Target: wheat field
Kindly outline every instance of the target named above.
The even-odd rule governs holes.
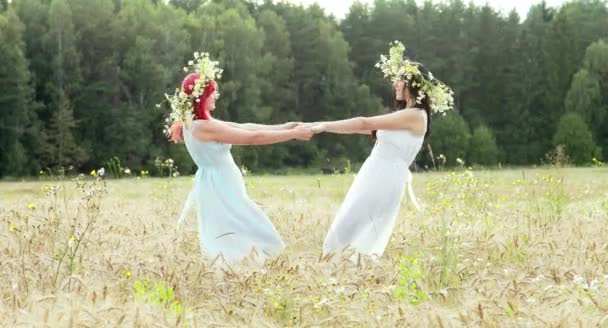
[[[608,326],[608,169],[598,168],[537,168],[494,171],[462,170],[414,174],[414,189],[424,209],[417,213],[406,197],[402,203],[399,220],[384,256],[378,261],[342,255],[343,259],[321,257],[323,238],[351,182],[354,175],[284,176],[246,176],[247,192],[266,211],[287,245],[285,252],[261,265],[248,262],[232,266],[201,258],[195,214],[191,213],[182,229],[176,229],[176,221],[192,182],[192,177],[102,180],[89,176],[73,179],[42,178],[38,181],[0,182],[0,325],[14,327],[400,327],[470,327]]]

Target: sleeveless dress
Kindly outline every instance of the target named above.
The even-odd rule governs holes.
[[[254,248],[258,260],[277,255],[284,249],[284,245],[277,231],[265,213],[248,197],[241,172],[235,163],[230,152],[231,145],[214,142],[199,141],[192,134],[196,121],[188,129],[184,129],[184,140],[188,151],[198,168],[195,175],[193,188],[189,195],[177,225],[182,224],[190,208],[196,205],[201,249],[204,256],[212,259],[220,255],[229,263],[234,263],[251,254]]]
[[[377,135],[377,141],[370,155],[366,160],[357,174],[325,238],[323,249],[324,256],[332,252],[341,251],[348,247],[364,255],[377,256],[382,256],[392,233],[400,208],[400,204],[405,192],[406,183],[410,197],[415,207],[419,208],[411,188],[412,175],[409,168],[423,144],[424,135],[416,135],[407,130],[378,130]],[[427,117],[425,112],[425,127]]]

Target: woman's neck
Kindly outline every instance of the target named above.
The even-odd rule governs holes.
[[[416,107],[416,101],[414,100],[408,99],[410,100],[406,101],[406,108],[412,108]]]

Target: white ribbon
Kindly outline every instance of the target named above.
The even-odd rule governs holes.
[[[415,196],[412,186],[413,175],[412,175],[411,171],[408,170],[408,175],[409,175],[407,183],[408,194],[411,201],[417,211],[421,211],[421,207],[418,202]]]

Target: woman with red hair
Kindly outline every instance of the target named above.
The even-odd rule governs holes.
[[[241,172],[235,163],[230,152],[231,145],[261,145],[279,143],[294,139],[307,141],[314,135],[311,129],[296,124],[274,125],[242,124],[221,121],[211,117],[219,94],[217,84],[212,80],[205,84],[202,94],[191,103],[194,114],[194,121],[186,127],[178,123],[173,125],[168,132],[170,139],[174,142],[184,141],[188,151],[198,168],[195,176],[194,185],[178,223],[182,223],[189,208],[197,203],[201,249],[204,255],[211,258],[222,257],[229,262],[235,262],[254,253],[260,258],[276,255],[283,250],[284,244],[272,223],[260,208],[248,197]],[[192,93],[199,78],[199,74],[189,74],[182,83],[182,91],[187,94]]]

